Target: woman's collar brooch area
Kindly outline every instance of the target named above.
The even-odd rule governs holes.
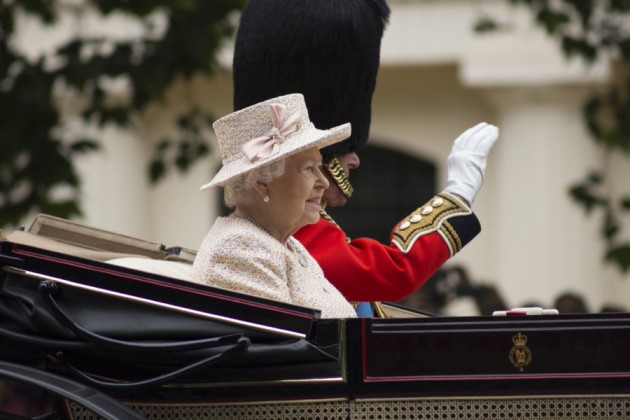
[[[297,257],[299,263],[304,267],[308,267],[308,260],[298,246],[294,245],[290,238],[284,245]],[[252,224],[261,230],[272,236],[269,231],[262,226],[251,217],[245,213],[237,209],[234,211],[234,215],[241,219],[245,220]]]
[[[308,267],[308,261],[302,250],[297,245],[290,241],[295,241],[297,240],[291,238],[287,241],[286,245],[289,250],[293,252],[294,256],[296,256],[300,265],[304,267]]]

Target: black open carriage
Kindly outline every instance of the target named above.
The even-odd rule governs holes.
[[[549,419],[621,419],[630,417],[630,314],[566,315],[507,317],[424,317],[392,306],[398,317],[383,319],[324,320],[317,311],[199,285],[185,280],[187,263],[195,253],[121,237],[43,216],[26,232],[19,232],[0,243],[0,375],[7,380],[28,383],[57,395],[50,413],[40,418],[254,419]],[[151,265],[155,264],[183,270],[181,276],[162,274]],[[142,269],[123,262],[121,251],[140,260]]]

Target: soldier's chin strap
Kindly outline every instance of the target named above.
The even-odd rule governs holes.
[[[353,188],[349,180],[346,176],[344,171],[337,157],[333,156],[333,157],[326,159],[323,166],[327,169],[332,178],[345,196],[349,198],[353,192]]]

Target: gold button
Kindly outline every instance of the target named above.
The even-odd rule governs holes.
[[[408,229],[411,224],[409,221],[404,221],[399,225],[399,229],[402,230]]]
[[[413,214],[409,219],[410,222],[413,223],[417,223],[422,220],[422,216],[418,214]]]
[[[437,197],[432,200],[431,204],[433,207],[437,207],[441,206],[444,202],[443,198],[439,197]]]
[[[426,206],[421,209],[421,213],[422,215],[426,215],[430,214],[433,210],[433,207],[429,205]]]

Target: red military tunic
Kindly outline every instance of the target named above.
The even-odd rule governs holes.
[[[342,229],[331,220],[322,217],[316,224],[305,226],[294,235],[319,263],[327,279],[350,301],[399,301],[417,289],[433,275],[435,271],[479,233],[481,229],[478,219],[467,206],[450,194],[440,193],[423,206],[413,212],[394,227],[391,234],[391,242],[387,245],[368,238],[360,238],[349,241]]]

